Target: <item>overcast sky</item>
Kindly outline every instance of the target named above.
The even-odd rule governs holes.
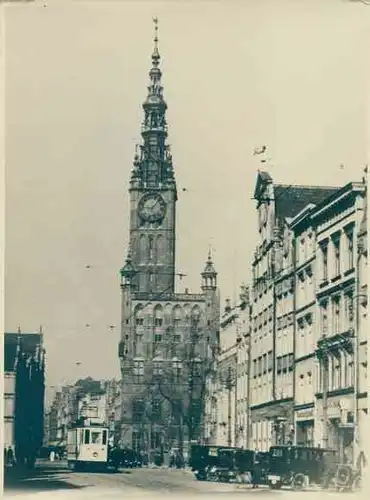
[[[130,2],[131,1],[50,1],[6,7],[6,290],[5,331],[34,331],[44,325],[48,363],[48,385],[58,384],[79,376],[110,377],[120,373],[117,352],[120,318],[120,295],[118,271],[124,262],[128,238],[128,182],[136,141],[140,140],[141,106],[146,95],[153,32],[152,17],[159,16],[159,45],[162,61],[164,92],[168,107],[169,136],[180,194],[177,206],[177,267],[188,275],[178,286],[199,290],[201,272],[211,243],[223,299],[235,296],[239,283],[249,281],[251,256],[256,243],[257,218],[252,197],[259,163],[252,154],[254,148],[267,143],[271,159],[269,170],[275,181],[290,184],[340,185],[361,178],[361,169],[367,160],[367,79],[370,6],[344,0],[277,0]],[[118,325],[112,333],[108,325]]]

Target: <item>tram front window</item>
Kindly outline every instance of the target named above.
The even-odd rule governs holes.
[[[103,443],[101,444],[106,445],[107,443],[107,432],[105,429],[103,432]]]
[[[85,439],[84,444],[89,444],[90,436],[90,432],[87,428],[85,431]]]
[[[93,432],[95,431],[91,432],[91,443],[94,444],[101,444],[101,432]]]

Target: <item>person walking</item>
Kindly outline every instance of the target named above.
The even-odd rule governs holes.
[[[10,445],[7,450],[6,457],[6,462],[8,466],[13,466],[14,464],[14,454],[13,450]]]

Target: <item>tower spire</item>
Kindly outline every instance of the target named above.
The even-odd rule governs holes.
[[[144,118],[142,123],[141,132],[143,142],[140,148],[140,154],[136,151],[131,177],[131,188],[142,188],[155,189],[161,187],[169,187],[176,192],[176,188],[172,162],[172,158],[169,147],[166,143],[167,137],[167,128],[166,115],[167,105],[163,97],[162,74],[160,67],[160,55],[158,45],[158,18],[154,16],[153,20],[154,26],[153,44],[153,49],[151,57],[151,68],[149,72],[149,84],[147,88],[147,95],[143,104]]]
[[[208,290],[215,290],[217,287],[217,273],[215,270],[214,265],[212,260],[211,249],[212,248],[209,248],[207,261],[204,270],[201,274],[202,280],[202,287],[201,287],[203,291]]]
[[[153,52],[152,57],[153,66],[158,66],[159,64],[160,56],[158,48],[158,18],[154,16],[153,20],[154,26],[154,48]]]
[[[157,104],[161,103],[164,108],[164,112],[167,106],[164,101],[162,93],[163,93],[163,88],[161,82],[162,73],[159,67],[161,57],[159,52],[158,45],[158,17],[153,18],[154,28],[154,46],[151,58],[152,60],[152,67],[149,73],[150,80],[150,84],[148,88],[148,95],[146,100],[144,104],[149,103]]]

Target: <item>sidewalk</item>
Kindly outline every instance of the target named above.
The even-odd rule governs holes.
[[[32,477],[34,471],[28,469],[24,467],[10,466],[6,466],[4,469],[4,485],[5,487],[9,485],[15,484],[19,484],[23,480]]]
[[[6,467],[4,470],[4,490],[5,492],[13,490],[28,490],[41,491],[71,489],[81,488],[70,483],[63,478],[67,471],[63,463],[59,462],[52,463],[39,461],[36,465],[34,469],[28,469],[25,467]]]

